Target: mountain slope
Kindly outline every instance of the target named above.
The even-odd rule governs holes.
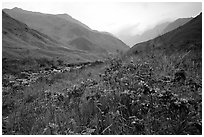
[[[57,14],[58,17],[65,19],[68,21],[73,22],[71,23],[75,23],[87,29],[91,30],[88,26],[71,17],[70,15],[66,14]]]
[[[176,48],[183,46],[185,47],[185,44],[193,43],[197,43],[202,44],[202,13],[201,13],[196,17],[192,19],[192,20],[180,27],[163,35],[151,40],[134,45],[127,53],[129,55],[136,52],[141,51],[147,50],[153,47],[171,49],[170,47],[173,46],[178,47]]]
[[[145,31],[141,34],[132,35],[125,32],[130,31],[136,27],[138,26],[131,26],[126,29],[122,30],[119,32],[118,32],[117,36],[121,39],[131,47],[136,43],[138,43],[149,40],[150,39],[152,39],[160,35],[163,30],[170,22],[166,22],[159,24],[152,28]]]
[[[12,18],[4,12],[2,12],[2,54],[3,58],[12,58],[19,59],[28,57],[37,58],[43,57],[50,58],[60,57],[60,58],[64,59],[69,62],[82,61],[87,61],[94,60],[102,58],[101,57],[95,54],[88,53],[83,51],[70,49],[66,47],[61,43],[57,41],[42,33],[30,28],[25,24],[19,21]]]
[[[76,49],[80,49],[81,50],[94,52],[101,53],[107,53],[105,52],[107,51],[102,48],[98,47],[85,38],[84,37],[80,37],[78,38],[77,38],[73,40],[71,40],[69,44],[73,46],[75,46]]]
[[[139,35],[135,36],[135,41],[136,39],[135,43],[137,43],[142,42],[147,40],[152,39],[160,35],[164,28],[166,28],[169,23],[170,22],[164,22],[166,23],[159,24],[157,25],[153,28],[144,32],[142,35]]]
[[[129,49],[129,47],[123,43],[123,42],[116,38],[110,35],[91,30],[91,29],[86,26],[82,23],[65,14],[61,15],[62,14],[58,15],[45,14],[28,11],[23,10],[18,8],[15,8],[10,10],[8,9],[4,9],[4,11],[14,18],[21,21],[25,23],[30,27],[39,31],[57,40],[58,40],[66,45],[69,45],[70,41],[71,41],[80,37],[83,37],[90,41],[93,45],[97,46],[106,50],[109,52],[115,52],[118,50],[125,51]],[[75,47],[77,46],[72,46]]]
[[[183,25],[192,19],[193,18],[180,18],[172,22],[166,22],[158,24],[153,28],[149,29],[145,31],[141,34],[133,35],[128,35],[124,32],[129,31],[132,29],[134,29],[134,27],[131,27],[127,29],[129,30],[124,30],[120,32],[117,34],[119,38],[120,38],[129,45],[132,46],[136,44],[136,43],[140,43],[157,37],[158,36],[162,35],[175,29]]]
[[[162,34],[164,34],[173,30],[181,26],[182,26],[188,22],[192,19],[194,18],[180,18],[171,23],[164,29],[163,28]]]

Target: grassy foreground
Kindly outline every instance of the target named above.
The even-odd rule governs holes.
[[[83,69],[74,69],[71,71],[63,73],[58,73],[49,77],[40,79],[28,87],[3,89],[2,101],[2,134],[35,134],[73,135],[80,134],[87,135],[91,134],[98,135],[110,134],[117,135],[131,135],[135,134],[150,135],[159,134],[163,135],[202,134],[202,81],[201,56],[194,56],[193,51],[169,55],[164,55],[159,52],[152,52],[145,54],[136,55],[131,58],[125,60],[117,59],[112,59],[109,63],[96,65]]]

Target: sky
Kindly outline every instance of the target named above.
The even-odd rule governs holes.
[[[142,34],[146,30],[152,28],[158,24],[164,22],[168,21],[172,21],[178,18],[190,17],[194,17],[199,14],[202,10],[202,2],[189,3],[191,2],[163,2],[165,3],[159,2],[129,2],[119,1],[121,2],[113,1],[98,1],[100,2],[88,1],[84,2],[76,0],[77,1],[53,0],[46,1],[44,0],[3,0],[2,8],[8,8],[10,9],[16,7],[21,8],[25,10],[34,11],[45,13],[56,14],[61,14],[66,13],[70,15],[74,18],[80,21],[88,26],[92,29],[100,31],[104,31],[109,32],[117,36],[121,35],[121,33],[127,33],[128,36],[133,36],[138,34]]]

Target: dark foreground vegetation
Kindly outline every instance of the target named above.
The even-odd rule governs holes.
[[[108,134],[119,135],[130,135],[134,134],[143,135],[181,135],[194,134],[198,135],[202,134],[202,73],[201,64],[202,56],[201,45],[194,44],[193,48],[183,49],[176,52],[166,52],[160,49],[147,51],[142,53],[134,53],[134,56],[123,59],[117,58],[104,63],[99,62],[87,67],[78,67],[84,65],[61,65],[58,61],[55,69],[69,67],[68,71],[60,71],[47,76],[39,78],[28,86],[19,87],[20,85],[7,84],[3,78],[2,105],[2,128],[3,134],[49,134],[72,135],[80,134],[87,135],[91,134],[96,135],[104,135]],[[16,77],[21,72],[14,72],[18,69],[9,70],[3,63],[3,75],[8,74]],[[42,63],[40,67],[49,69],[49,67]]]

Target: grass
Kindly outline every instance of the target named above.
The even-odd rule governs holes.
[[[18,89],[9,88],[7,92],[3,92],[2,101],[3,113],[2,128],[3,134],[25,134],[44,135],[48,134],[61,135],[73,135],[82,134],[88,135],[92,134],[97,135],[165,135],[183,135],[192,134],[198,135],[202,134],[202,82],[201,57],[196,50],[176,52],[169,55],[157,50],[144,53],[138,53],[130,58],[122,59],[113,59],[106,63],[97,65],[82,69],[74,69],[70,72],[60,73],[47,78],[49,80],[40,80],[29,87]]]

